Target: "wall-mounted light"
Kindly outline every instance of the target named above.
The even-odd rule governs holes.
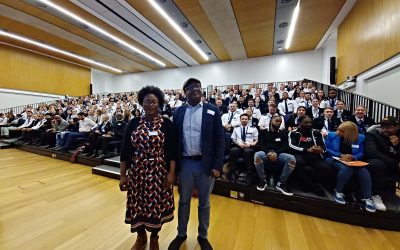
[[[38,47],[46,49],[55,52],[86,62],[92,64],[111,70],[118,73],[122,73],[122,70],[103,63],[98,62],[92,59],[78,55],[71,53],[62,49],[57,48],[53,46],[42,43],[23,36],[18,35],[14,33],[7,32],[3,30],[0,29],[0,36],[4,36],[20,41],[37,46]]]
[[[54,3],[47,0],[37,0],[55,9],[65,15],[79,22],[84,25],[102,34],[124,46],[139,54],[152,61],[163,67],[167,66],[166,65],[166,64],[150,55],[146,53],[140,49],[117,37],[111,34],[99,27],[87,21],[66,9]]]
[[[292,40],[295,28],[299,13],[300,0],[298,0],[298,1],[293,13],[292,18],[290,25],[287,39],[285,44],[285,48],[286,50],[290,47]]]
[[[161,16],[165,18],[168,22],[184,39],[200,54],[202,58],[208,61],[210,59],[209,58],[196,44],[182,29],[180,25],[179,25],[171,18],[169,16],[158,4],[155,0],[148,0],[153,7],[153,8],[157,10]]]

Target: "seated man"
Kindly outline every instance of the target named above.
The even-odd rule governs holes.
[[[307,115],[313,119],[315,119],[321,116],[323,116],[323,109],[319,107],[319,103],[318,99],[313,99],[312,102],[311,107],[308,108],[306,114]]]
[[[236,177],[235,172],[237,169],[237,162],[239,158],[244,156],[244,162],[247,172],[247,179],[246,184],[251,185],[253,170],[253,160],[254,148],[256,147],[258,140],[258,132],[257,128],[249,126],[248,121],[249,121],[249,117],[247,113],[242,113],[240,117],[241,126],[234,128],[232,135],[232,140],[235,145],[231,150],[229,157],[230,167],[230,179],[234,181]]]
[[[34,120],[32,117],[32,113],[33,114],[31,110],[26,110],[25,112],[27,117],[28,118],[24,119],[21,117],[17,120],[15,126],[3,127],[1,127],[1,136],[8,138],[10,137],[10,131],[16,131],[20,132],[22,128],[25,128],[30,127]],[[23,123],[23,124],[20,123],[24,122]]]
[[[104,134],[100,137],[99,138],[97,146],[94,152],[98,154],[100,147],[102,150],[102,154],[99,154],[98,157],[101,158],[109,157],[108,153],[107,155],[107,150],[110,143],[113,142],[118,141],[122,141],[122,140],[127,123],[123,120],[123,118],[122,114],[117,114],[116,116],[116,120],[113,124],[112,126],[112,130],[110,133]]]
[[[313,129],[320,130],[323,136],[326,137],[329,132],[335,132],[340,124],[340,119],[337,118],[333,116],[334,112],[333,108],[329,107],[326,107],[324,111],[324,115],[323,117],[319,117],[313,120],[312,125],[313,123]]]
[[[328,98],[325,99],[321,101],[320,106],[320,108],[324,109],[328,107],[332,108],[334,110],[338,109],[337,108],[337,103],[339,100],[337,96],[337,90],[335,89],[330,89],[328,93]]]
[[[371,118],[366,116],[366,109],[364,106],[360,105],[358,106],[357,107],[355,113],[349,120],[355,123],[358,127],[359,133],[361,134],[365,134],[368,128],[376,124],[374,120]]]
[[[56,135],[66,130],[69,124],[66,120],[62,119],[60,115],[55,115],[53,120],[51,122],[51,128],[46,129],[44,133],[41,135],[40,140],[40,145],[46,147],[50,148],[54,148],[56,143]]]
[[[82,137],[87,138],[89,134],[89,133],[93,128],[97,126],[97,124],[85,116],[85,113],[81,112],[78,113],[79,123],[79,132],[71,132],[65,135],[65,142],[63,146],[62,151],[66,152],[67,151],[71,148],[73,140],[77,138]]]
[[[276,189],[286,195],[294,195],[287,189],[287,181],[294,169],[296,164],[295,157],[292,155],[285,153],[289,150],[288,143],[288,137],[287,132],[279,129],[282,122],[282,117],[276,116],[271,120],[269,129],[262,130],[259,135],[259,146],[262,151],[256,152],[254,156],[254,162],[260,182],[257,186],[257,190],[264,191],[267,185],[266,179],[267,180],[271,177],[277,180],[279,177],[279,181],[276,184]]]
[[[249,121],[249,125],[253,127],[257,127],[255,128],[259,129],[258,125],[259,121],[259,119],[253,117],[253,113],[251,109],[249,108],[248,108],[244,110],[245,114],[246,112],[250,118]]]
[[[268,112],[266,115],[262,115],[259,121],[259,129],[262,130],[269,128],[269,124],[272,117],[276,116],[280,116],[282,119],[282,123],[280,127],[281,131],[285,129],[285,123],[282,116],[277,112],[277,107],[275,103],[270,103],[268,106]]]
[[[289,131],[289,145],[296,159],[296,171],[300,179],[302,187],[306,192],[310,191],[318,195],[323,195],[324,191],[317,186],[312,178],[307,173],[306,167],[310,167],[314,177],[320,181],[329,184],[333,184],[334,176],[329,164],[325,162],[322,155],[326,149],[323,137],[320,131],[312,128],[312,119],[308,116],[304,116],[299,119],[300,126],[295,130]],[[332,183],[329,182],[330,179]]]
[[[248,102],[248,108],[245,109],[251,109],[252,111],[252,115],[253,113],[252,117],[258,119],[262,118],[261,117],[261,113],[260,109],[255,108],[254,104],[254,100],[253,99],[249,99]]]
[[[31,127],[21,129],[22,133],[22,139],[29,144],[32,144],[32,140],[39,137],[40,133],[39,129],[40,129],[43,124],[48,120],[45,119],[45,115],[43,113],[39,113],[39,115],[33,115],[34,119],[35,119]]]
[[[280,113],[280,114],[285,115],[294,113],[297,109],[297,102],[294,100],[287,99],[289,98],[287,90],[282,93],[282,99],[280,103],[278,105],[278,109]]]
[[[365,154],[366,160],[369,164],[368,169],[370,171],[372,180],[372,192],[373,196],[372,199],[377,210],[385,211],[386,207],[383,203],[381,197],[384,191],[385,181],[386,176],[389,176],[393,178],[398,178],[399,174],[400,152],[400,145],[399,141],[400,135],[400,122],[394,117],[389,116],[384,118],[381,123],[381,128],[367,133],[366,135],[365,148]]]
[[[109,116],[103,116],[102,118],[102,122],[94,128],[92,130],[89,135],[88,142],[89,143],[88,148],[86,155],[89,156],[98,156],[98,153],[96,152],[95,151],[100,143],[100,138],[104,135],[111,133],[112,127],[111,121],[110,123],[109,120]],[[123,118],[123,113],[117,113],[117,115],[122,115]]]
[[[240,112],[237,107],[237,103],[235,101],[229,104],[229,112],[224,114],[223,114],[221,118],[225,133],[225,154],[228,154],[229,152],[230,147],[231,137],[233,130],[234,127],[240,126]]]
[[[341,122],[348,121],[350,118],[352,116],[350,111],[345,109],[345,103],[343,101],[339,100],[336,104],[337,108],[334,112],[334,117],[335,117],[341,120]]]

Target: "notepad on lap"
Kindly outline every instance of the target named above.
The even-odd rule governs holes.
[[[369,163],[361,161],[344,161],[340,159],[342,158],[336,157],[332,157],[332,158],[341,162],[345,164],[350,167],[363,167],[368,165]]]

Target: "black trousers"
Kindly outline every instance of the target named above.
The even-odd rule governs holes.
[[[230,166],[231,170],[231,173],[236,170],[237,170],[238,160],[238,159],[243,157],[244,159],[244,164],[247,171],[248,172],[253,172],[254,170],[254,153],[255,153],[253,148],[247,148],[243,149],[239,147],[233,147],[230,152],[229,157]]]
[[[393,164],[388,165],[383,161],[380,159],[375,158],[373,159],[369,159],[365,161],[369,163],[368,168],[368,169],[370,173],[372,181],[372,194],[375,195],[382,195],[382,194],[385,190],[385,185],[387,176],[391,178],[389,179],[395,179],[399,177],[399,171],[398,166],[399,162],[394,159],[393,160]]]
[[[310,187],[314,186],[315,182],[319,182],[325,186],[330,189],[334,187],[335,182],[336,178],[333,170],[330,165],[326,162],[324,160],[319,154],[303,153],[295,153],[294,155],[296,159],[296,165],[295,172],[299,179],[302,185],[306,187]]]
[[[105,136],[101,136],[100,138],[99,136],[97,143],[96,150],[99,150],[101,148],[103,152],[103,154],[106,154],[107,151],[109,146],[110,142],[118,141],[122,141],[122,139],[121,137],[113,136],[109,137]]]

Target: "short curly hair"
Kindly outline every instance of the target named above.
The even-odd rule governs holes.
[[[165,96],[163,92],[162,92],[160,88],[153,86],[144,86],[138,93],[138,101],[141,106],[143,106],[143,101],[146,95],[147,96],[149,94],[153,94],[157,97],[159,104],[160,105],[164,104]]]

